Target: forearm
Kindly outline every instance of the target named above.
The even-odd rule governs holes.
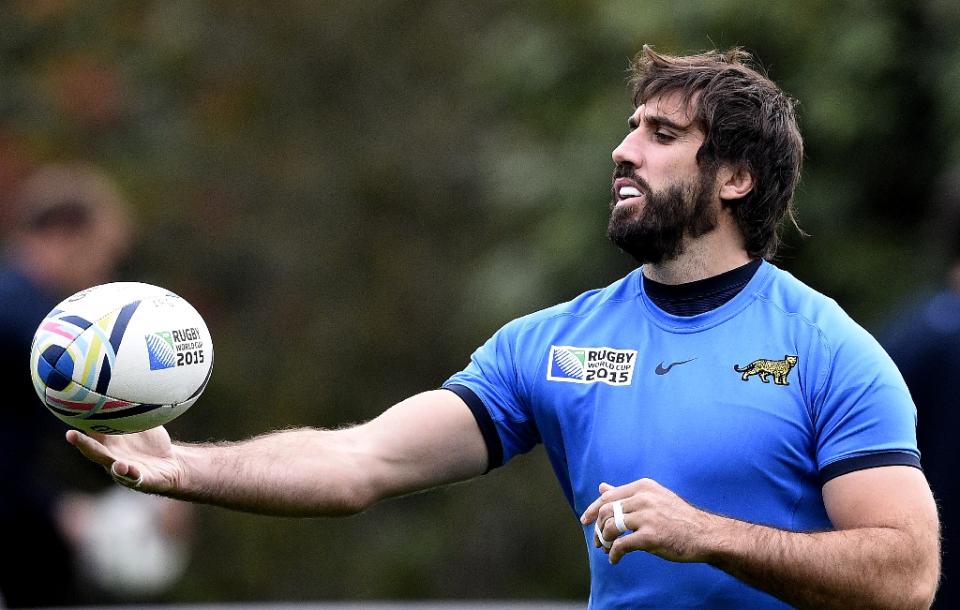
[[[270,434],[235,443],[201,444],[179,444],[174,446],[174,454],[181,465],[179,480],[175,481],[168,495],[182,499],[212,504],[255,513],[292,516],[332,516],[356,513],[370,505],[376,498],[364,475],[369,471],[368,458],[349,430],[331,431],[308,429],[294,429]]]
[[[107,469],[119,483],[147,492],[262,514],[297,516],[331,516],[357,513],[382,498],[393,497],[482,475],[487,465],[487,448],[474,416],[457,394],[444,390],[435,390],[410,397],[363,425],[333,431],[301,429],[276,432],[241,442],[209,444],[173,444],[163,426],[135,434],[91,437],[71,429],[65,439],[91,460]]]
[[[714,516],[713,535],[709,537],[708,562],[741,580],[800,608],[929,608],[939,569],[936,548],[930,549],[930,541],[919,541],[901,529],[874,527],[812,533],[791,532]]]

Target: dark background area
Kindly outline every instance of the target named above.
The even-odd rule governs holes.
[[[631,105],[626,83],[628,60],[646,43],[672,55],[740,44],[755,53],[772,78],[797,99],[808,152],[797,204],[806,239],[789,229],[777,263],[833,297],[870,330],[882,327],[897,304],[939,278],[942,261],[925,227],[938,177],[960,159],[960,8],[952,1],[645,2],[588,0],[465,3],[443,0],[331,2],[21,0],[0,3],[0,194],[9,194],[32,169],[49,161],[80,160],[95,163],[117,179],[136,209],[140,245],[123,275],[169,288],[190,300],[206,318],[216,345],[216,371],[202,401],[168,428],[181,440],[238,439],[271,429],[295,426],[333,427],[367,419],[412,393],[436,387],[467,363],[471,351],[507,320],[608,283],[633,266],[605,240],[612,150],[623,136]],[[271,519],[203,507],[191,568],[167,602],[396,598],[586,598],[589,583],[580,530],[539,450],[475,482],[385,503],[362,515],[342,520]],[[79,477],[103,475],[75,458]]]

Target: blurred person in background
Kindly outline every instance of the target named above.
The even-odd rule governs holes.
[[[945,609],[960,608],[960,467],[960,450],[957,446],[956,431],[960,429],[960,307],[960,168],[947,175],[940,185],[929,221],[926,243],[937,250],[933,253],[934,260],[945,262],[939,289],[903,307],[881,336],[881,340],[902,373],[917,406],[918,415],[917,436],[926,474],[939,506],[943,532],[942,546],[943,552],[942,580],[934,607]]]
[[[59,301],[84,288],[116,279],[118,269],[130,251],[134,235],[128,205],[113,182],[101,171],[84,163],[43,166],[26,179],[16,195],[10,198],[12,226],[8,228],[0,277],[0,355],[9,405],[7,422],[0,429],[0,466],[5,491],[0,496],[0,526],[6,536],[20,539],[15,549],[6,545],[0,570],[0,594],[9,607],[74,605],[136,593],[138,575],[124,581],[125,572],[98,559],[98,548],[104,545],[138,544],[141,558],[162,544],[155,544],[157,525],[167,521],[175,539],[188,532],[190,510],[186,504],[169,501],[143,503],[138,494],[117,494],[114,488],[101,494],[83,493],[64,467],[65,455],[53,441],[61,436],[66,426],[50,414],[38,400],[27,372],[32,338],[39,323]],[[184,558],[171,558],[170,566],[182,566]],[[130,561],[130,567],[143,567],[142,562]],[[140,520],[139,526],[129,527],[130,520]],[[182,548],[179,542],[164,548]]]
[[[780,221],[791,218],[803,151],[792,100],[755,68],[743,50],[670,58],[645,47],[634,64],[634,104],[627,135],[615,150],[609,238],[643,265],[608,287],[508,323],[472,355],[471,363],[443,386],[402,401],[368,423],[338,430],[288,429],[236,443],[174,444],[163,427],[136,434],[104,437],[69,431],[66,439],[123,485],[147,492],[267,514],[331,516],[360,512],[379,500],[478,476],[543,443],[589,548],[592,607],[828,608],[927,608],[934,595],[939,572],[938,524],[935,506],[919,462],[915,433],[915,408],[898,372],[877,343],[833,302],[766,261],[776,253]],[[448,541],[469,553],[469,540]]]

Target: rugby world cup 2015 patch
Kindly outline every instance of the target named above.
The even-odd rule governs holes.
[[[595,383],[600,382],[618,386],[631,384],[637,354],[637,350],[618,349],[603,347],[550,346],[546,380],[579,383]]]

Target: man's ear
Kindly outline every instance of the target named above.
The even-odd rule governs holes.
[[[720,186],[719,196],[722,201],[728,201],[740,199],[750,193],[753,187],[754,180],[753,175],[745,163],[734,166],[725,166],[721,169],[720,174],[723,181]]]

